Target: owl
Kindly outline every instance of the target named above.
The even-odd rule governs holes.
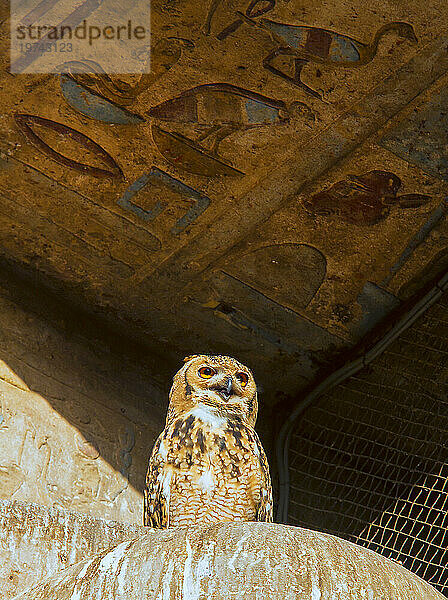
[[[254,428],[258,409],[256,384],[250,370],[233,358],[225,356],[194,355],[184,358],[184,365],[175,375],[169,397],[169,406],[164,430],[156,441],[150,458],[144,494],[144,525],[158,528],[178,527],[198,523],[212,524],[227,521],[257,521],[272,522],[273,514],[272,490],[267,458]]]

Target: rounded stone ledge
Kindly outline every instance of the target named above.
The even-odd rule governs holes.
[[[233,599],[262,600],[444,600],[443,596],[428,584],[399,565],[373,552],[336,537],[291,526],[251,522],[247,523],[224,523],[216,525],[164,530],[152,530],[137,539],[123,542],[111,550],[103,552],[68,568],[18,596],[17,600],[144,600],[229,600]]]

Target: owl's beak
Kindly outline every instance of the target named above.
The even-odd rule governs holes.
[[[216,387],[216,391],[222,396],[225,401],[227,401],[231,395],[233,386],[233,382],[231,377],[229,376],[224,379],[224,381],[220,385]]]

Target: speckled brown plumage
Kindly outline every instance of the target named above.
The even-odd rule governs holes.
[[[257,412],[257,398],[256,387],[251,371],[230,357],[200,355],[187,358],[184,367],[176,374],[171,392],[166,427],[156,442],[150,459],[144,496],[144,525],[160,528],[186,525],[199,522],[210,523],[225,521],[272,521],[272,494],[268,463],[262,446],[254,428]],[[199,374],[205,368],[216,372],[209,380],[203,380]],[[247,384],[243,387],[240,380],[247,376]]]

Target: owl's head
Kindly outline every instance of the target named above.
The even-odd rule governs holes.
[[[181,413],[191,409],[200,404],[207,406],[223,417],[239,416],[253,427],[256,421],[258,408],[256,383],[250,370],[233,358],[226,356],[195,355],[184,358],[185,364],[175,375],[170,393],[170,404],[168,416],[168,421]]]

